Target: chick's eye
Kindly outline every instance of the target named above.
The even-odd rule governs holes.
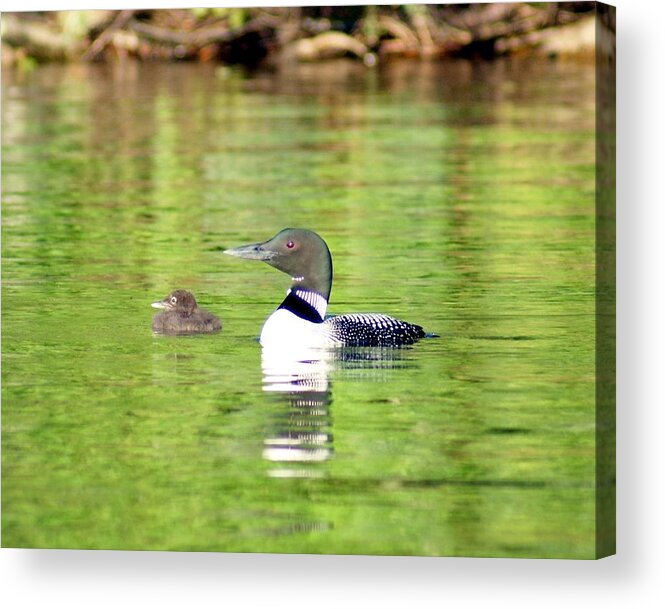
[[[170,301],[172,304],[176,304],[177,300],[177,298],[176,297],[172,297],[170,300]]]
[[[292,249],[294,246],[295,245],[294,242],[289,240],[286,244],[286,246],[288,249]]]

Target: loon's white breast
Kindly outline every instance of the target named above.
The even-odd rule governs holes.
[[[288,309],[280,308],[273,312],[268,318],[264,324],[261,332],[260,343],[263,347],[275,347],[283,350],[307,348],[324,348],[342,344],[341,340],[336,340],[329,330],[329,326],[324,323],[316,323],[302,318]]]

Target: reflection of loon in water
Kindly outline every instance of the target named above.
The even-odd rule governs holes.
[[[320,462],[329,459],[332,454],[332,435],[328,430],[328,404],[329,394],[319,392],[295,393],[288,394],[288,411],[277,418],[273,423],[274,431],[265,439],[263,455],[268,461],[285,462]]]
[[[371,348],[367,349],[320,350],[313,349],[301,350],[296,358],[292,359],[273,350],[264,349],[262,353],[263,389],[285,405],[285,409],[271,420],[269,431],[264,441],[263,457],[267,460],[283,466],[268,471],[271,477],[317,477],[325,474],[319,465],[333,456],[333,438],[330,411],[332,400],[332,390],[329,377],[333,370],[343,378],[371,378],[382,381],[387,370],[408,365],[405,350]]]
[[[304,465],[327,461],[332,455],[332,435],[330,431],[329,410],[331,399],[328,376],[330,366],[323,353],[301,353],[303,357],[293,360],[276,353],[264,350],[262,354],[263,390],[273,394],[287,407],[271,421],[271,429],[264,441],[263,455],[266,460],[291,466],[270,470],[269,475],[276,477],[312,477],[322,475],[320,471],[310,467],[292,468],[294,462]]]

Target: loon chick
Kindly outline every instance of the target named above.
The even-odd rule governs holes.
[[[174,290],[163,300],[150,304],[153,308],[165,309],[153,317],[152,324],[152,330],[157,333],[173,335],[181,335],[214,332],[221,328],[221,324],[218,318],[212,314],[198,307],[197,303],[193,294],[185,290]]]
[[[236,257],[263,261],[288,274],[293,281],[285,299],[266,321],[262,329],[260,340],[262,346],[288,347],[294,345],[312,347],[341,346],[371,346],[394,347],[412,344],[425,336],[424,328],[382,314],[364,313],[339,315],[326,318],[325,314],[330,296],[332,281],[332,260],[327,244],[318,234],[309,230],[287,228],[265,242],[228,249],[223,252]]]

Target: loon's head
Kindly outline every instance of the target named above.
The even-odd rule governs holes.
[[[246,259],[261,260],[286,273],[293,279],[292,288],[309,290],[320,294],[327,300],[329,299],[332,280],[332,262],[329,250],[325,242],[319,235],[312,231],[303,229],[286,228],[267,241],[224,250],[225,254]]]
[[[155,302],[150,305],[154,308],[164,309],[168,311],[174,311],[179,315],[185,317],[190,317],[197,307],[197,303],[193,294],[185,290],[174,290],[167,296],[163,300]]]

